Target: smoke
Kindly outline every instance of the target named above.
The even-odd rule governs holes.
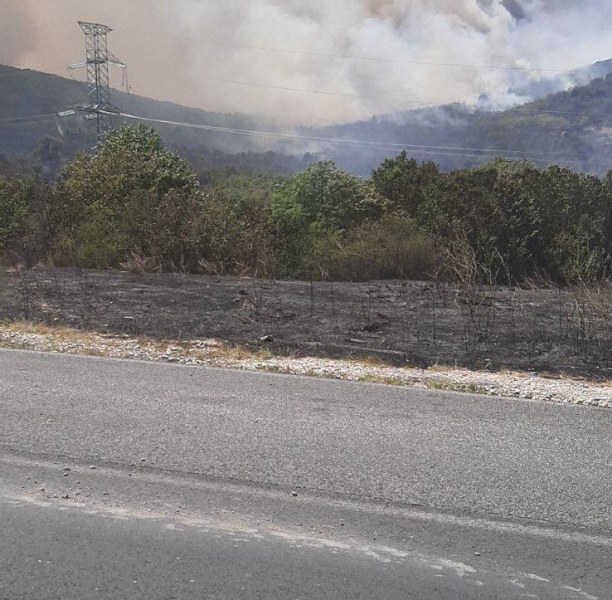
[[[0,13],[2,17],[0,20],[0,64],[12,64],[19,60],[25,46],[30,43],[34,32],[29,23],[26,15],[16,3],[5,0],[0,0]]]
[[[525,89],[528,83],[555,74],[545,69],[566,70],[612,57],[609,29],[612,7],[609,0],[373,0],[131,0],[56,0],[47,3],[36,0],[0,0],[3,20],[0,42],[0,62],[64,74],[66,65],[83,59],[83,39],[76,20],[104,22],[115,29],[110,38],[112,51],[129,65],[134,92],[215,111],[254,113],[293,124],[317,125],[351,121],[376,115],[394,114],[431,103],[465,102],[474,105],[482,95],[496,107],[524,101],[509,90]],[[328,92],[319,94],[272,88],[266,86]],[[503,64],[516,69],[491,68]]]

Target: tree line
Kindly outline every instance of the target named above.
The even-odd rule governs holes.
[[[432,162],[418,163],[404,152],[381,163],[366,180],[342,171],[331,161],[321,161],[292,176],[225,173],[200,182],[188,162],[164,148],[156,131],[140,125],[113,131],[94,154],[79,154],[52,186],[36,175],[15,177],[6,168],[0,178],[0,258],[3,263],[30,266],[42,263],[65,267],[153,269],[199,273],[236,274],[265,277],[339,280],[461,278],[468,274],[482,282],[514,285],[535,277],[545,277],[561,284],[595,280],[610,276],[612,248],[612,170],[604,179],[555,166],[540,170],[528,162],[497,159],[484,166],[444,173]]]

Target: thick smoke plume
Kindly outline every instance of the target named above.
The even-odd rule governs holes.
[[[394,114],[430,103],[475,102],[484,95],[498,107],[522,100],[509,91],[523,88],[530,81],[554,75],[554,70],[566,70],[612,57],[612,40],[609,35],[612,10],[610,0],[359,0],[107,0],[1,0],[0,62],[64,74],[66,65],[83,59],[83,39],[76,20],[102,21],[115,29],[110,38],[113,52],[129,64],[134,92],[215,111],[256,113],[294,124],[327,124],[366,118],[375,114]],[[337,96],[242,85],[234,82],[329,92]],[[511,69],[489,67],[502,65],[518,67]]]

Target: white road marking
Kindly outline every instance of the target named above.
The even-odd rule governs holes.
[[[288,497],[287,492],[251,487],[239,484],[214,482],[182,476],[178,473],[164,472],[146,472],[130,471],[131,480],[145,483],[178,486],[193,490],[217,492],[225,492],[245,497],[253,497],[261,501],[269,500],[296,503],[317,507],[323,511],[327,508],[350,510],[373,515],[379,515],[425,522],[432,522],[444,525],[481,529],[496,532],[564,541],[570,543],[581,543],[612,548],[612,537],[608,537],[572,531],[562,531],[535,525],[524,525],[513,522],[473,517],[459,516],[440,512],[420,510],[415,507],[393,507],[368,501],[358,502],[350,500],[323,497],[303,492],[297,497]],[[0,464],[18,466],[33,469],[47,469],[53,472],[57,472],[58,464],[42,459],[33,460],[25,457],[6,455],[0,457]],[[120,478],[123,482],[127,471],[119,467],[98,466],[94,473],[98,477]]]
[[[563,589],[574,592],[575,593],[586,600],[600,600],[599,597],[591,595],[587,593],[580,589],[568,586],[563,586]]]
[[[182,531],[188,527],[199,529],[217,537],[229,536],[240,542],[283,540],[295,548],[324,549],[333,553],[352,551],[364,557],[384,563],[407,563],[437,571],[436,577],[443,577],[445,571],[462,578],[480,573],[480,578],[468,580],[480,587],[492,573],[483,568],[477,571],[473,566],[457,561],[384,545],[367,544],[351,539],[342,542],[279,528],[272,524],[263,524],[260,530],[231,521],[233,512],[223,515],[224,520],[202,517],[187,513],[148,508],[144,509],[96,504],[96,497],[44,499],[38,492],[27,493],[21,492],[8,493],[0,488],[0,503],[14,505],[32,505],[55,510],[78,510],[84,514],[124,521],[128,519],[156,520],[167,531]],[[319,507],[322,511],[327,507],[340,508],[390,517],[423,520],[523,534],[612,547],[612,538],[569,532],[556,532],[545,528],[426,512],[417,509],[389,507],[372,503],[322,498],[303,492],[296,498],[275,490],[252,488],[245,485],[215,483],[187,476],[154,472],[129,471],[130,480],[148,485],[182,486],[191,490],[229,493],[262,500],[270,499]],[[601,600],[578,588],[553,583],[535,573],[508,573],[506,581],[513,586],[529,591],[523,581],[550,585],[559,591],[564,590],[576,595],[577,600]],[[13,456],[0,456],[0,464],[24,467],[34,470],[47,470],[57,475],[58,463],[47,460],[36,460]],[[105,479],[125,481],[129,472],[124,468],[100,466],[94,471],[82,469],[81,479],[89,478],[95,483]],[[520,597],[537,599],[538,595],[525,593]],[[74,472],[81,468],[75,465]]]
[[[534,574],[528,573],[522,573],[521,576],[531,580],[548,583],[549,579],[544,578]]]
[[[443,559],[438,561],[442,566],[455,571],[459,577],[463,577],[468,574],[473,574],[477,572],[475,568],[469,565],[459,562]]]

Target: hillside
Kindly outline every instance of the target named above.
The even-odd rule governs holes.
[[[510,89],[509,92],[518,96],[527,98],[533,101],[538,100],[548,95],[564,91],[573,87],[583,86],[598,78],[605,78],[608,74],[612,72],[612,59],[599,61],[587,66],[582,67],[571,71],[542,79],[538,79],[520,87]]]
[[[299,170],[317,157],[334,158],[342,168],[365,175],[385,158],[398,153],[402,145],[418,159],[438,162],[445,171],[487,162],[497,154],[513,158],[526,158],[540,166],[559,164],[581,171],[604,174],[612,167],[612,74],[584,85],[553,94],[513,109],[495,112],[478,111],[462,105],[453,105],[409,111],[392,117],[376,117],[367,121],[316,129],[302,128],[299,133],[306,136],[344,140],[366,140],[375,145],[362,145],[350,143],[284,141],[164,125],[157,126],[167,145],[189,158],[199,171],[222,168],[287,172]],[[60,136],[54,116],[38,118],[84,101],[84,86],[80,82],[43,73],[0,66],[0,154],[13,158],[36,155],[43,161],[67,161],[78,148],[87,147],[82,125],[74,120],[64,122],[64,137]],[[278,127],[273,123],[245,115],[213,113],[116,91],[115,101],[125,112],[151,118],[243,129],[273,131]],[[604,61],[573,75],[575,80],[612,69],[612,61]],[[40,139],[46,136],[56,139],[51,145],[40,145]]]
[[[81,119],[69,118],[61,121],[62,133],[53,114],[87,101],[84,83],[77,81],[31,70],[25,70],[0,65],[0,155],[13,159],[29,157],[35,152],[38,157],[46,152],[39,146],[41,138],[49,137],[57,141],[55,145],[64,161],[71,158],[76,151],[92,143],[85,138],[85,127]],[[234,166],[243,169],[258,169],[282,172],[297,171],[310,161],[309,157],[283,155],[272,151],[272,146],[258,138],[160,125],[157,126],[167,145],[196,160],[200,168],[222,168]],[[149,118],[243,129],[276,130],[274,123],[245,115],[214,113],[166,102],[157,101],[115,90],[113,100],[124,112]]]
[[[461,105],[454,105],[411,111],[393,119],[385,118],[374,118],[368,121],[308,131],[310,135],[347,139],[365,139],[377,142],[423,146],[428,148],[407,148],[417,159],[437,161],[446,171],[486,162],[497,154],[513,158],[525,158],[539,165],[558,164],[582,171],[604,175],[612,166],[612,73],[604,78],[596,79],[585,85],[547,96],[539,100],[506,111],[492,112],[476,111]],[[340,166],[358,172],[366,172],[375,164],[391,153],[391,147],[367,148],[336,144],[325,149],[325,153],[335,158]]]

